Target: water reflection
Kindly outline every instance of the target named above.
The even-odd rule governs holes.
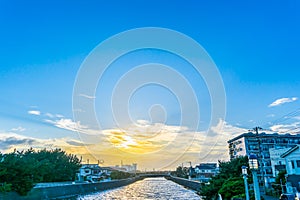
[[[80,196],[76,199],[85,200],[98,200],[102,199],[115,200],[121,199],[136,200],[173,200],[186,200],[184,199],[193,200],[199,200],[200,198],[195,192],[187,189],[175,183],[164,178],[147,178],[145,179],[126,186],[115,189],[101,192],[88,195]]]

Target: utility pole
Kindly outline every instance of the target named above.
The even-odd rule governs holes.
[[[189,174],[188,178],[191,179],[192,171],[192,165],[191,161],[186,162],[190,164],[189,173]]]
[[[260,127],[254,127],[253,129],[255,132],[258,145],[258,152],[259,150],[258,156],[259,166],[260,172],[263,182],[263,190],[264,188],[263,192],[265,193],[266,189],[265,191],[265,180],[264,169],[264,165],[262,161],[261,146],[261,141],[259,137],[259,130],[264,130]]]

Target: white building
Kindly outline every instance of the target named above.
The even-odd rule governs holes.
[[[129,172],[136,172],[137,170],[137,165],[138,164],[134,163],[131,165],[123,165],[123,164],[122,162],[121,166],[117,165],[113,167],[110,167],[113,169],[118,171]]]
[[[300,145],[298,145],[294,147],[289,149],[288,151],[281,155],[281,158],[284,158],[286,163],[286,167],[287,175],[286,173],[287,185],[287,192],[292,193],[297,193],[298,197],[299,196],[300,188]]]
[[[286,165],[287,174],[290,175],[300,175],[300,145],[294,146],[296,147],[291,148],[287,151],[281,155],[281,158],[285,159]]]
[[[300,190],[300,145],[294,145],[296,146],[290,148],[274,149],[270,149],[270,154],[273,172],[274,173],[275,171],[274,177],[278,175],[279,171],[281,171],[286,170],[287,190],[288,193],[295,193]]]
[[[105,178],[109,175],[110,175],[111,169],[106,167],[101,167],[97,164],[83,164],[79,170],[78,176],[78,180],[83,181],[89,181],[94,182],[99,181]]]
[[[201,163],[195,167],[194,170],[196,177],[196,179],[201,181],[202,182],[209,182],[210,179],[218,173],[217,163]]]
[[[281,134],[275,133],[271,134],[263,133],[257,134],[250,132],[244,133],[228,141],[229,147],[229,151],[230,159],[236,158],[240,156],[248,156],[251,154],[257,155],[259,163],[259,167],[260,171],[259,170],[258,177],[259,185],[269,187],[271,183],[275,181],[274,175],[274,171],[272,169],[272,162],[270,158],[271,157],[269,149],[273,148],[278,149],[287,148],[291,148],[300,143],[300,134],[294,134],[296,135],[288,134]],[[278,164],[278,171],[280,167]]]
[[[291,148],[284,148],[278,149],[274,148],[270,148],[269,150],[271,163],[272,171],[274,179],[278,174],[281,171],[286,170],[286,163],[284,158],[281,158],[281,155],[288,151]]]

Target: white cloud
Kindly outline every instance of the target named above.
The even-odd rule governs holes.
[[[59,114],[54,115],[58,118],[63,118],[64,116],[60,114]]]
[[[84,94],[79,94],[79,96],[84,97],[88,99],[95,99],[96,97],[95,96],[91,96]]]
[[[42,113],[40,111],[36,110],[30,110],[29,109],[28,114],[35,115],[40,115]]]
[[[291,132],[297,129],[299,129],[300,122],[293,122],[295,123],[287,124],[279,124],[271,126],[270,129],[274,132],[282,133],[286,133]]]
[[[152,166],[157,168],[170,166],[182,162],[189,160],[194,163],[201,162],[215,162],[218,160],[228,160],[229,158],[227,141],[232,138],[247,131],[248,130],[229,124],[225,120],[220,120],[218,124],[214,126],[207,132],[203,131],[195,132],[190,130],[186,127],[170,125],[159,123],[154,123],[144,120],[138,120],[134,123],[122,128],[115,128],[103,130],[98,130],[92,129],[85,125],[66,118],[60,119],[46,119],[45,121],[56,127],[67,130],[84,133],[81,138],[82,141],[66,140],[56,140],[49,143],[57,145],[66,146],[71,152],[82,155],[82,151],[87,151],[93,155],[98,155],[102,158],[116,163],[121,159],[133,160],[131,162],[137,162],[142,165]],[[88,149],[85,144],[89,144]],[[87,148],[83,150],[78,148]],[[150,162],[151,160],[156,162]]]
[[[78,132],[90,135],[99,135],[100,131],[99,130],[91,129],[87,126],[81,124],[80,121],[76,122],[71,119],[66,118],[63,118],[55,120],[45,119],[44,121],[53,125],[58,128],[59,128],[75,132]]]
[[[211,130],[218,134],[219,135],[227,135],[231,136],[239,134],[246,132],[248,132],[248,130],[246,129],[235,126],[229,124],[225,121],[222,119],[220,119],[218,124],[216,126],[212,127],[211,126]]]
[[[19,127],[13,128],[10,130],[13,131],[22,132],[26,130],[26,129],[20,126]]]
[[[47,113],[44,115],[50,118],[54,118],[54,115],[50,113]]]
[[[72,131],[79,131],[81,129],[87,128],[85,127],[80,124],[80,122],[77,122],[77,123],[71,120],[72,119],[68,119],[62,118],[64,119],[54,120],[56,121],[50,120],[44,120],[49,123],[50,123],[59,128],[60,128]]]
[[[58,148],[69,149],[73,151],[77,148],[84,147],[87,144],[85,144],[78,140],[67,138],[63,138],[55,139],[57,138],[49,139],[43,139],[26,136],[10,132],[0,132],[0,140],[1,152],[10,152],[14,149],[20,150],[32,148],[36,149],[53,148]]]
[[[281,98],[276,100],[267,107],[273,107],[281,105],[286,103],[290,103],[295,101],[299,99],[297,97],[293,97],[291,98]]]
[[[144,126],[151,124],[148,122],[150,121],[144,120],[137,120],[137,123],[136,123],[139,127],[139,125]]]

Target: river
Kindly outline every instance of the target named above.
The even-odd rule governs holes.
[[[76,199],[81,200],[186,200],[198,200],[201,198],[193,191],[185,188],[171,181],[164,178],[146,178],[142,180],[126,186],[114,189],[87,195],[80,196]]]

